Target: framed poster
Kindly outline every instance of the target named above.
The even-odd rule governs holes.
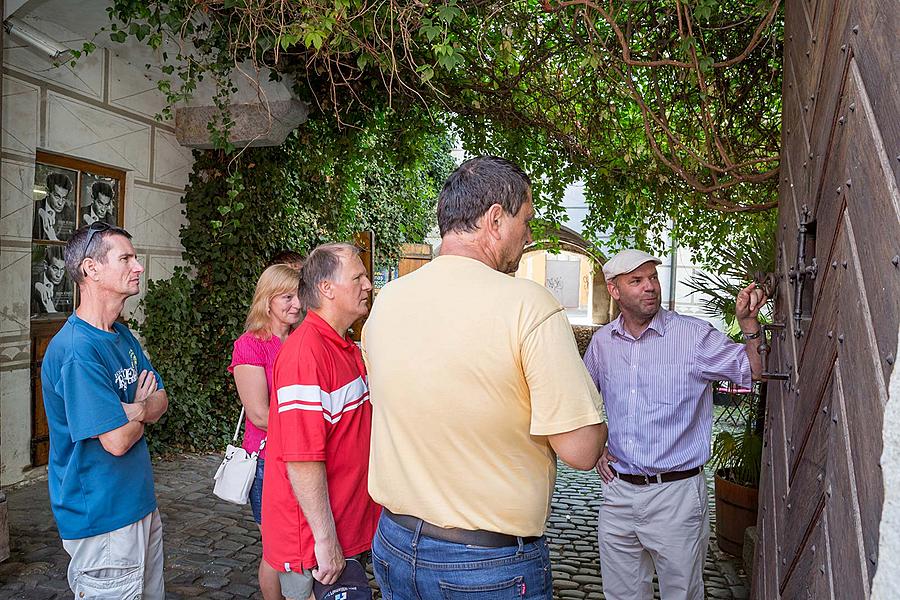
[[[110,177],[106,177],[85,171],[82,175],[81,206],[79,214],[79,227],[91,225],[98,221],[103,221],[112,226],[116,226],[118,222],[118,180]]]
[[[30,300],[31,321],[47,321],[48,326],[70,314],[77,304],[77,289],[65,271],[63,253],[64,245],[78,229],[102,220],[112,226],[122,226],[124,200],[125,172],[73,158],[38,151],[36,155],[35,174],[33,189],[34,206],[33,211]]]
[[[72,312],[74,305],[74,295],[72,282],[66,272],[62,245],[36,245],[32,247],[30,299],[31,313],[32,318],[43,318],[57,316],[66,316]]]
[[[76,228],[76,210],[78,178],[78,171],[45,164],[36,164],[33,190],[34,206],[33,239],[64,242],[68,240]]]

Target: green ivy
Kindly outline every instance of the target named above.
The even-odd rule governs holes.
[[[399,125],[394,114],[375,114],[365,129],[343,130],[324,117],[309,122],[290,135],[281,147],[249,149],[235,158],[222,151],[194,152],[195,164],[183,201],[188,222],[180,233],[186,265],[167,280],[151,281],[143,301],[144,321],[137,326],[169,392],[170,408],[158,426],[153,428],[149,437],[152,450],[217,450],[232,433],[240,406],[231,376],[227,371],[234,339],[240,334],[257,278],[271,255],[284,248],[307,252],[320,243],[348,239],[357,231],[374,230],[376,242],[376,263],[383,265],[397,260],[403,242],[421,242],[433,225],[436,194],[454,166],[447,134],[438,127],[431,131],[420,129],[403,154],[389,151],[397,141]]]

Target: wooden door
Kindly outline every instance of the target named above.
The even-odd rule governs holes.
[[[44,354],[51,339],[57,333],[64,323],[64,319],[54,321],[32,322],[31,329],[31,434],[31,466],[47,465],[49,456],[49,428],[42,398],[41,379],[41,367]]]
[[[402,249],[403,254],[398,264],[398,276],[401,277],[414,271],[428,263],[432,258],[432,247],[428,244],[403,244]]]
[[[879,524],[884,499],[881,466],[883,408],[887,400],[886,383],[894,366],[900,309],[900,199],[898,184],[900,161],[900,89],[898,83],[897,42],[900,37],[900,12],[891,0],[793,0],[785,4],[786,15],[778,253],[779,280],[774,314],[785,326],[773,339],[768,371],[784,373],[788,379],[769,383],[753,597],[762,599],[829,598],[866,599],[878,564]]]

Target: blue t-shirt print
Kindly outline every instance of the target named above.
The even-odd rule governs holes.
[[[62,539],[78,539],[106,533],[135,522],[155,510],[156,505],[150,456],[143,437],[121,457],[113,456],[104,449],[97,436],[126,424],[128,420],[121,404],[133,402],[140,372],[144,370],[153,371],[161,390],[163,382],[146,357],[138,341],[124,325],[115,322],[111,332],[103,331],[72,315],[51,341],[43,359],[41,370],[43,400],[50,430],[50,453],[48,471],[51,505]]]

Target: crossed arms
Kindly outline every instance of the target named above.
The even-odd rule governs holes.
[[[156,377],[151,371],[145,370],[140,373],[133,403],[121,403],[129,422],[115,429],[106,432],[98,436],[102,446],[106,451],[115,456],[123,456],[143,436],[145,424],[156,423],[168,408],[168,399],[165,390],[158,390]]]

